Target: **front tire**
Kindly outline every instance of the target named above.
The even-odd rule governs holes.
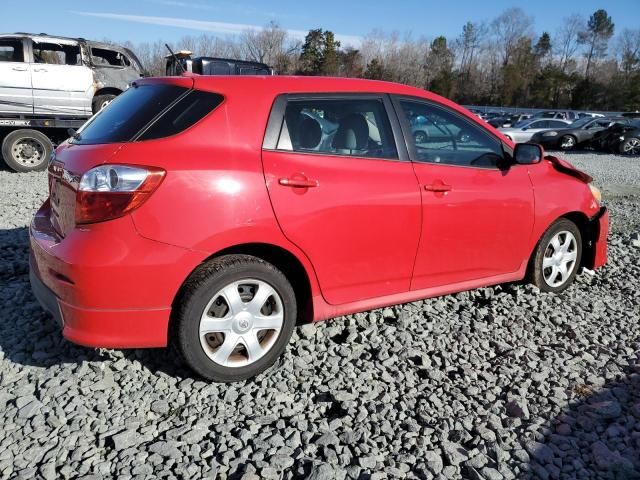
[[[582,251],[582,238],[578,227],[568,219],[559,219],[545,233],[536,248],[530,264],[530,281],[542,291],[556,293],[564,290],[573,283],[580,266]]]
[[[221,382],[231,382],[244,380],[257,375],[270,367],[283,352],[291,336],[296,323],[297,309],[295,294],[287,278],[274,266],[258,258],[246,255],[226,255],[204,264],[195,271],[184,286],[177,305],[171,335],[178,352],[185,361],[196,373],[209,380]]]
[[[572,150],[577,144],[577,142],[576,138],[572,135],[564,135],[560,140],[559,144],[561,149],[566,151],[568,150]]]
[[[631,137],[624,140],[620,145],[619,149],[619,153],[627,155],[635,155],[640,154],[640,139],[635,137]]]

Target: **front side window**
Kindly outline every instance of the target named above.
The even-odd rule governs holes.
[[[438,163],[452,165],[488,168],[496,167],[503,157],[502,145],[500,141],[481,128],[447,108],[428,103],[412,101],[400,101],[401,108],[410,128],[410,135],[409,142],[413,143],[415,151],[415,160],[423,162]]]
[[[82,63],[80,49],[78,45],[62,44],[39,42],[33,41],[33,53],[35,63],[61,65],[81,65]]]
[[[362,157],[398,159],[391,127],[382,99],[316,99],[314,100],[290,100],[287,104],[277,149],[306,153],[330,154]]]
[[[24,53],[23,44],[22,40],[18,39],[2,39],[0,42],[0,62],[24,62]]]
[[[97,66],[106,66],[121,67],[130,66],[130,63],[126,56],[119,52],[113,50],[91,47],[91,55],[92,63]]]

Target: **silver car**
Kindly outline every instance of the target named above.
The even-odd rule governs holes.
[[[568,125],[572,125],[570,121],[558,119],[530,119],[515,124],[511,127],[507,128],[498,128],[499,131],[516,143],[522,143],[529,142],[534,134],[538,132],[550,129],[554,129],[567,128]]]

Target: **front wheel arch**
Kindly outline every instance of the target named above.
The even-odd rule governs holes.
[[[544,229],[529,253],[527,268],[527,276],[529,278],[535,253],[541,240],[549,229],[560,220],[565,219],[570,221],[576,225],[582,237],[582,255],[580,264],[578,265],[579,269],[584,267],[589,268],[595,253],[595,242],[598,233],[594,228],[594,226],[587,215],[579,211],[572,211],[564,214],[556,218],[547,225]]]

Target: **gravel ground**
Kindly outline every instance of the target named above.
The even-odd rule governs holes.
[[[568,159],[590,172],[605,192],[613,216],[609,265],[594,275],[584,274],[562,295],[543,294],[527,284],[498,286],[339,318],[325,323],[299,327],[280,364],[254,380],[234,385],[207,384],[191,376],[163,350],[95,350],[75,346],[63,340],[52,319],[42,312],[29,290],[26,224],[46,194],[46,174],[0,173],[0,478],[246,478],[378,479],[383,478],[496,479],[533,478],[640,478],[640,248],[633,246],[640,228],[640,159],[591,154],[570,154]]]

